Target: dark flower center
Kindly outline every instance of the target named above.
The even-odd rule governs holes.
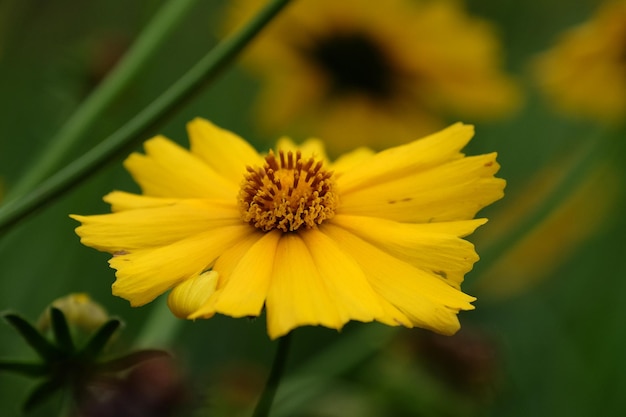
[[[278,155],[271,151],[265,158],[265,164],[261,167],[247,167],[239,197],[239,204],[243,221],[267,232],[276,229],[291,233],[302,227],[313,228],[334,216],[337,200],[337,196],[333,189],[332,171],[325,171],[322,161],[317,161],[313,158],[303,159],[299,150],[295,153],[279,150]]]
[[[394,71],[387,56],[378,44],[364,33],[336,33],[316,41],[315,45],[308,50],[308,56],[330,77],[333,92],[338,94],[345,93],[359,92],[378,98],[387,98],[392,94]]]

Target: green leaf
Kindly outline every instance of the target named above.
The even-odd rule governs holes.
[[[101,326],[88,342],[80,353],[83,358],[96,358],[103,350],[109,340],[122,323],[119,319],[111,319]]]
[[[53,380],[47,380],[40,384],[36,386],[34,390],[30,393],[23,405],[23,411],[26,412],[32,411],[34,408],[42,403],[59,391],[63,387],[57,380],[51,379]]]
[[[74,353],[75,349],[66,318],[63,312],[59,309],[55,307],[50,307],[51,326],[54,334],[55,339],[59,348],[68,353]]]
[[[26,362],[12,361],[8,360],[4,361],[0,360],[0,371],[13,372],[28,376],[42,376],[47,374],[48,370],[47,364]]]
[[[16,314],[8,313],[4,315],[5,320],[15,328],[29,345],[45,360],[49,361],[59,357],[62,353],[36,329],[24,319]]]

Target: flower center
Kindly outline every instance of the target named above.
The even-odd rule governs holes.
[[[337,202],[337,197],[333,189],[332,173],[322,168],[323,163],[312,158],[303,160],[300,151],[295,153],[279,151],[277,156],[271,150],[266,157],[264,167],[248,167],[239,195],[239,204],[243,220],[264,231],[269,231],[277,228],[285,232],[297,231],[302,225],[312,229],[334,215]]]
[[[331,80],[333,89],[336,93],[359,92],[378,98],[386,98],[393,94],[394,69],[384,51],[376,42],[365,34],[357,33],[336,33],[319,40],[307,53],[317,65],[328,74]]]

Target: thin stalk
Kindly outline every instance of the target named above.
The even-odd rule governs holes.
[[[252,417],[268,417],[281,379],[283,375],[291,339],[291,333],[288,334],[278,339],[278,344],[272,368],[263,392],[255,409]]]
[[[48,146],[41,151],[31,168],[10,188],[6,197],[7,201],[21,196],[27,193],[58,169],[70,150],[79,142],[101,116],[103,112],[137,76],[163,43],[170,35],[197,0],[169,0],[160,8],[122,59],[105,79],[90,95],[64,124],[56,135],[50,139]]]
[[[308,404],[330,390],[334,379],[354,369],[374,356],[386,347],[399,331],[397,327],[391,327],[375,323],[359,324],[358,328],[346,334],[311,358],[292,372],[285,378],[277,395],[272,415],[274,417],[289,417],[295,415]]]
[[[135,141],[142,138],[175,113],[178,108],[192,98],[221,72],[261,30],[275,16],[288,4],[291,0],[273,0],[265,7],[243,28],[232,36],[225,39],[206,55],[182,77],[159,97],[127,123],[88,152],[52,176],[33,191],[22,198],[10,201],[0,208],[0,232],[7,230],[39,208],[57,198],[92,175]]]

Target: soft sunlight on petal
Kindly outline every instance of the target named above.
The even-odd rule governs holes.
[[[366,164],[369,160],[376,153],[372,150],[367,148],[361,147],[351,152],[344,154],[337,159],[332,163],[330,167],[336,174],[337,178],[354,168],[362,164]]]
[[[237,193],[238,187],[218,174],[197,157],[173,142],[163,137],[155,137],[144,144],[146,155],[133,153],[125,160],[124,165],[141,188],[144,194],[156,197],[201,198],[232,199]]]
[[[405,145],[394,147],[378,153],[368,159],[366,164],[359,164],[349,171],[340,176],[337,181],[343,193],[349,193],[354,191],[379,185],[423,171],[429,170],[443,163],[461,158],[463,155],[460,151],[469,141],[472,137],[474,132],[473,126],[458,123],[443,130]]]
[[[346,193],[342,187],[342,204],[337,213],[342,213],[385,218],[403,222],[419,222],[423,223],[460,220],[473,218],[480,209],[501,198],[506,181],[493,177],[500,167],[495,160],[497,154],[493,153],[460,159],[411,174],[399,175],[386,181],[365,185],[359,189]]]
[[[258,316],[263,308],[271,280],[273,268],[276,261],[276,254],[278,243],[281,238],[281,233],[276,230],[262,235],[248,251],[240,258],[232,272],[228,273],[227,283],[220,294],[215,305],[215,310],[220,313],[229,315],[233,317]],[[216,264],[216,270],[221,271],[220,265]]]
[[[414,267],[386,253],[338,226],[326,224],[321,227],[322,231],[340,243],[345,250],[360,264],[363,270],[367,272],[367,277],[375,291],[400,310],[417,326],[435,331],[444,334],[454,334],[460,327],[457,316],[459,310],[470,310],[474,307],[470,304],[474,298],[463,293],[447,284],[434,274],[429,274]]]
[[[318,272],[330,296],[334,301],[343,322],[351,320],[356,320],[365,322],[374,320],[382,316],[383,312],[379,302],[379,297],[373,290],[359,264],[343,252],[338,244],[323,233],[316,229],[311,229],[301,233],[304,244],[308,247],[313,261],[317,266]]]
[[[440,277],[452,286],[459,287],[465,274],[471,270],[478,257],[471,242],[459,238],[470,234],[479,226],[486,223],[486,219],[481,219],[453,222],[418,224],[409,224],[396,222],[378,218],[356,216],[338,215],[333,220],[333,224],[338,225],[371,244],[399,259],[409,263],[416,267]]]
[[[199,317],[206,318],[213,316],[216,312],[215,307],[217,301],[222,292],[227,286],[233,271],[236,268],[240,261],[246,254],[264,235],[263,233],[253,231],[240,240],[234,245],[224,250],[213,266],[213,270],[219,273],[219,280],[215,294],[211,297],[201,306],[188,317],[194,319]]]
[[[226,178],[235,185],[239,186],[246,166],[258,165],[262,162],[262,158],[252,146],[236,134],[215,125],[206,119],[197,118],[187,124],[188,136],[189,134],[191,152],[201,158],[218,174]]]
[[[117,270],[116,275],[117,279],[113,285],[113,294],[126,299],[134,306],[146,304],[175,285],[190,277],[198,274],[209,268],[215,260],[224,250],[249,234],[249,225],[241,224],[236,226],[226,226],[194,235],[170,245],[152,249],[144,249],[128,253],[123,252],[114,256],[109,262],[111,266]]]
[[[339,329],[345,324],[331,296],[305,243],[298,234],[285,233],[279,242],[276,252],[276,260],[274,267],[272,280],[268,293],[266,304],[268,333],[272,339],[278,338],[296,327],[304,325],[321,325],[332,328]]]
[[[83,224],[75,230],[84,245],[90,246],[102,251],[115,252],[149,248],[167,245],[192,235],[229,224],[235,225],[240,224],[239,211],[235,204],[227,205],[209,200],[180,200],[177,203],[165,206],[123,211],[107,215],[79,216],[75,215],[69,216]]]
[[[177,198],[152,197],[148,196],[135,194],[122,191],[113,191],[102,198],[107,203],[111,205],[111,211],[116,212],[127,210],[165,206],[174,204],[181,200]]]

